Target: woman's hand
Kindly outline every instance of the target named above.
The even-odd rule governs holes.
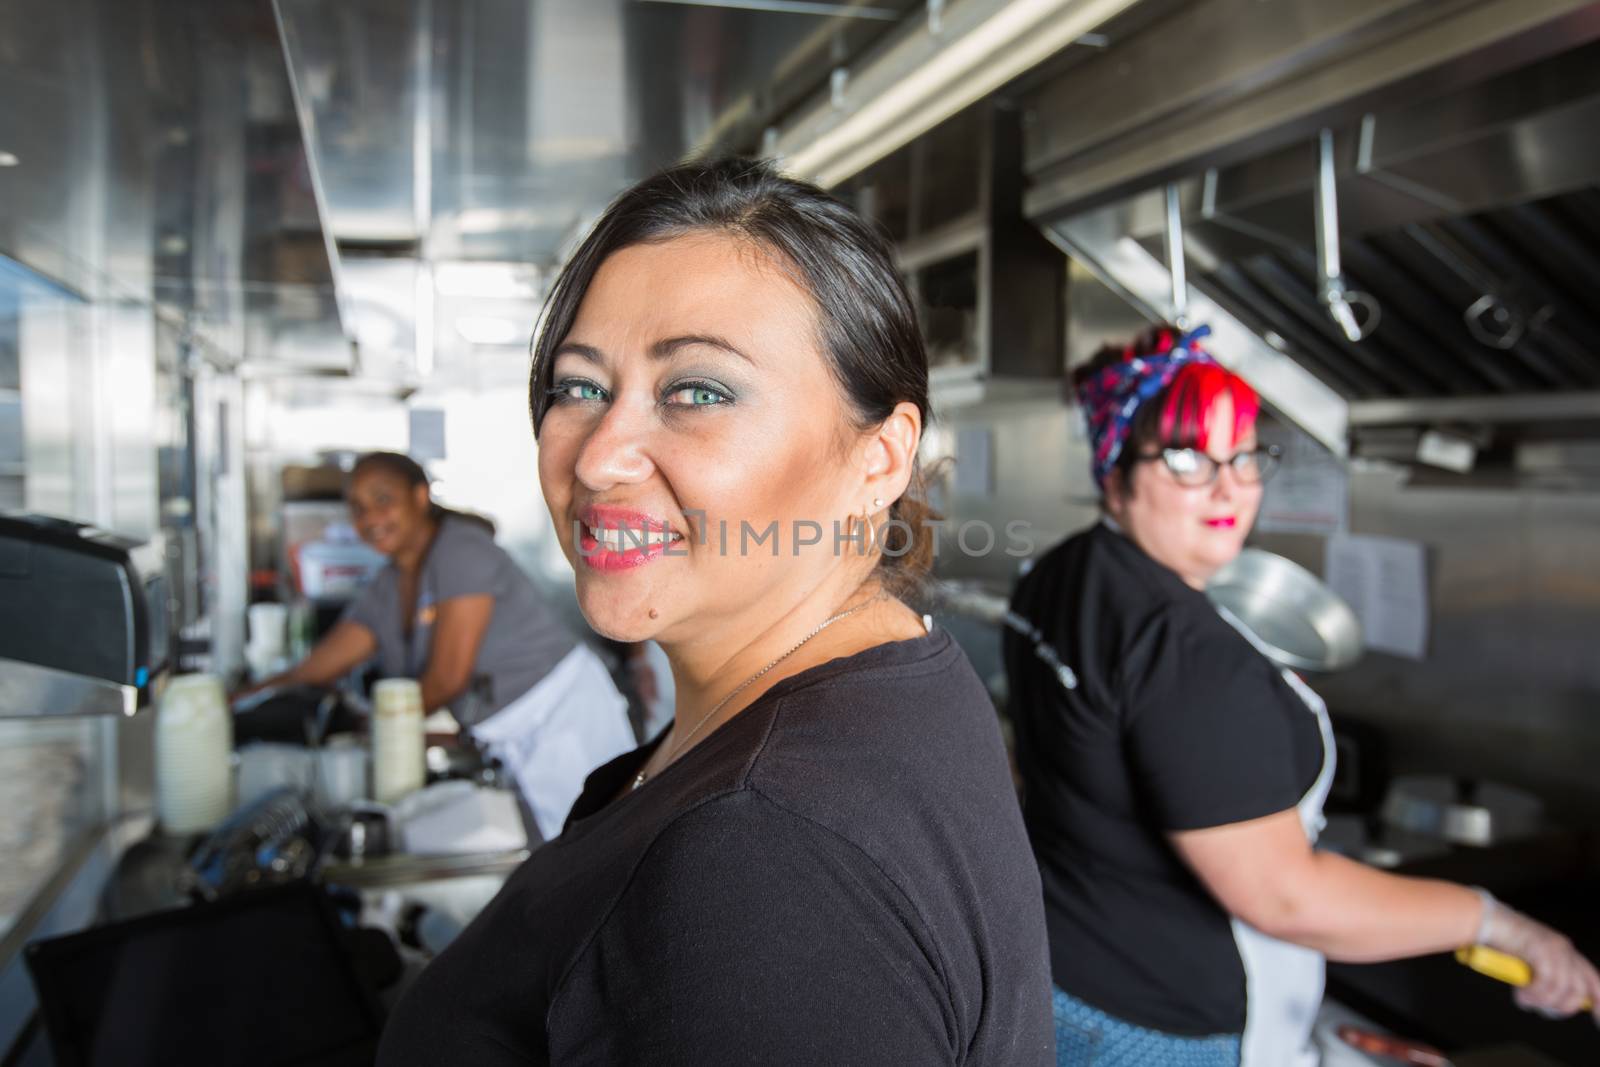
[[[333,684],[351,670],[372,657],[377,651],[376,638],[363,624],[343,619],[312,648],[306,658],[288,670],[257,683],[237,689],[229,695],[230,706],[267,689],[297,685],[327,686]]]
[[[1588,1009],[1600,1023],[1600,972],[1559,932],[1488,897],[1485,902],[1489,910],[1484,920],[1479,940],[1489,947],[1519,957],[1528,963],[1532,972],[1532,982],[1516,991],[1515,999],[1520,1007],[1556,1017],[1564,1017]]]
[[[256,683],[242,686],[229,693],[227,699],[230,706],[236,705],[265,690],[273,687],[281,683],[283,675],[278,675]]]

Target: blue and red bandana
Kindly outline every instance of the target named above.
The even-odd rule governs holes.
[[[1215,360],[1201,348],[1198,342],[1211,333],[1210,326],[1201,326],[1187,333],[1162,331],[1154,351],[1138,353],[1129,345],[1120,361],[1106,366],[1077,386],[1077,396],[1086,416],[1093,450],[1092,474],[1101,488],[1115,465],[1129,434],[1134,417],[1142,406],[1168,386],[1182,367],[1188,364],[1215,364]]]

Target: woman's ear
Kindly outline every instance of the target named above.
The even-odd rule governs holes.
[[[864,457],[864,493],[870,498],[882,498],[887,504],[905,494],[914,467],[922,429],[921,411],[914,403],[903,401],[898,403],[888,417],[867,436]]]
[[[1121,521],[1126,510],[1128,499],[1131,495],[1131,486],[1125,477],[1123,467],[1114,467],[1106,476],[1103,486],[1103,501],[1105,510],[1114,520]]]
[[[414,509],[420,512],[425,512],[431,510],[431,493],[429,487],[423,483],[412,487],[412,493]]]

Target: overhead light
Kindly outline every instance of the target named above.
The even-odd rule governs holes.
[[[977,4],[967,7],[969,29],[954,33],[961,7],[945,14],[943,32],[935,38],[922,23],[880,62],[896,65],[880,86],[872,85],[873,68],[851,73],[854,84],[861,86],[862,104],[842,119],[828,108],[815,109],[778,139],[784,168],[826,186],[836,185],[1087,35],[1138,0],[988,0],[986,16],[978,15]]]
[[[434,262],[433,268],[435,284],[439,295],[448,296],[534,301],[538,300],[542,292],[540,270],[534,265],[515,262],[450,260]]]
[[[455,331],[466,340],[476,345],[499,346],[523,344],[530,338],[530,332],[527,324],[501,316],[457,316],[454,320]]]
[[[20,158],[13,153],[4,150],[0,150],[0,167],[17,167],[20,163]]]

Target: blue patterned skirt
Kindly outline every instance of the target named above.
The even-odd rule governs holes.
[[[1057,1045],[1057,1067],[1240,1067],[1241,1035],[1225,1034],[1202,1037],[1175,1035],[1126,1023],[1056,988],[1053,992],[1053,1012]]]

